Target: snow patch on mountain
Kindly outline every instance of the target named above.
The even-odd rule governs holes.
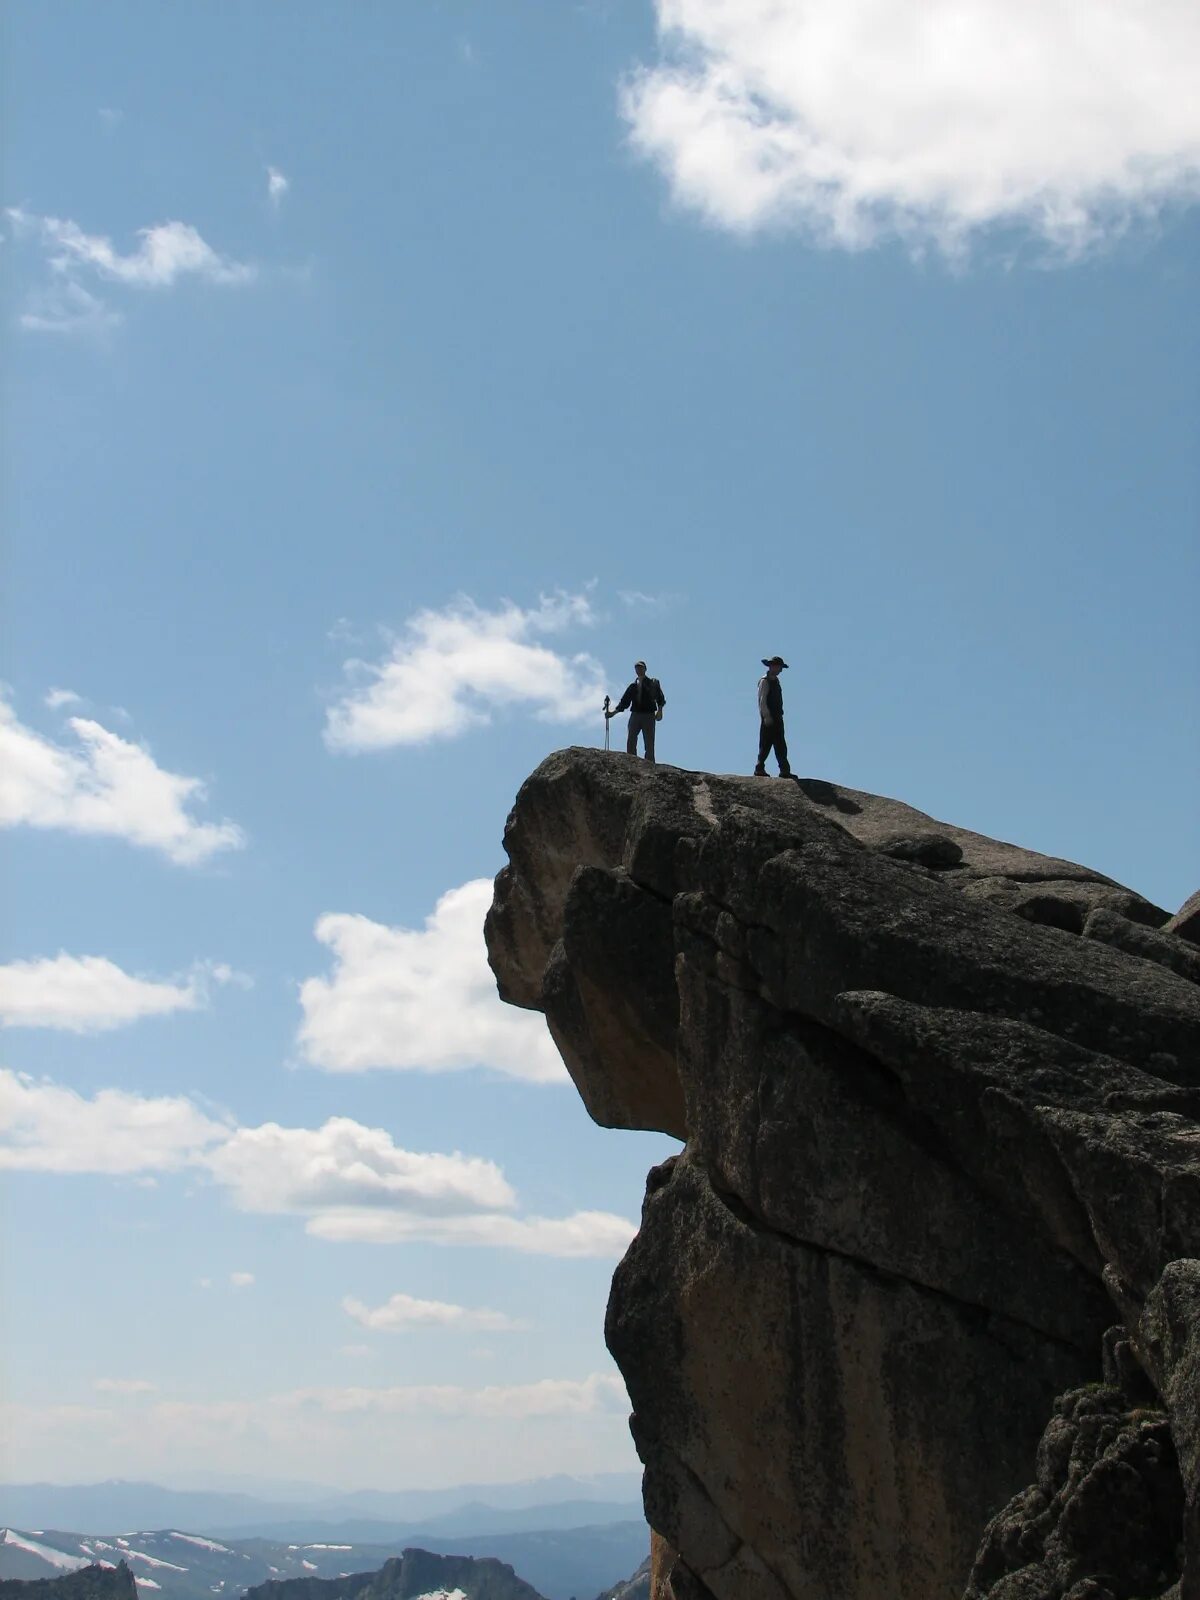
[[[68,1572],[78,1570],[91,1564],[86,1556],[75,1557],[26,1537],[10,1529],[4,1529],[3,1542],[21,1549],[39,1558],[57,1569]]]

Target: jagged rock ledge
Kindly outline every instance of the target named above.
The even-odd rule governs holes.
[[[631,1393],[647,1513],[676,1600],[1118,1600],[1200,1596],[1200,1011],[1200,916],[1192,901],[1175,917],[1098,873],[938,822],[899,802],[822,783],[720,778],[576,748],[553,755],[524,783],[511,814],[486,939],[502,997],[542,1012],[589,1112],[602,1126],[664,1130],[686,1141],[682,1153],[650,1173],[640,1231],[614,1278],[605,1333]]]

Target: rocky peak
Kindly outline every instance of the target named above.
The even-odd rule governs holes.
[[[1193,907],[1175,916],[1091,870],[941,823],[899,802],[809,779],[792,784],[691,773],[581,749],[553,755],[524,783],[510,817],[486,936],[502,996],[542,1012],[589,1112],[603,1126],[660,1129],[686,1141],[681,1155],[650,1173],[640,1232],[615,1276],[605,1331],[629,1387],[650,1523],[674,1555],[674,1600],[929,1600],[934,1597],[1119,1600],[1174,1592],[1187,1548],[1183,1596],[1200,1588],[1200,1101],[1200,974]],[[1122,1499],[1097,1495],[1096,1483],[1137,1481],[1143,1511],[1092,1557],[1076,1536],[1091,1516],[1119,1522]]]

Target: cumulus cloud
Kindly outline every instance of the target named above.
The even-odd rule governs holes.
[[[604,1213],[582,1212],[558,1219],[516,1216],[517,1195],[495,1162],[458,1153],[412,1152],[397,1145],[388,1133],[345,1118],[330,1118],[321,1128],[237,1127],[210,1117],[185,1096],[148,1097],[107,1088],[89,1098],[61,1086],[0,1069],[0,1169],[119,1176],[186,1169],[205,1173],[242,1211],[303,1217],[310,1235],[334,1242],[402,1243],[416,1241],[477,1246],[564,1257],[621,1255],[636,1230],[630,1221]],[[230,1274],[235,1288],[254,1280],[245,1273]]]
[[[44,705],[53,710],[57,710],[67,706],[82,704],[82,697],[74,691],[62,688],[52,687],[44,697]]]
[[[0,1068],[0,1169],[63,1173],[120,1175],[175,1170],[194,1163],[205,1149],[228,1137],[229,1127],[203,1114],[188,1098],[176,1096],[146,1097],[116,1089],[102,1089],[89,1098],[62,1086]]]
[[[106,1031],[148,1016],[198,1009],[207,1000],[207,981],[228,982],[236,976],[226,966],[197,967],[185,982],[161,981],[132,976],[104,957],[60,954],[55,958],[16,961],[0,966],[0,1025],[53,1028],[79,1033]]]
[[[415,1298],[403,1293],[395,1293],[384,1304],[373,1308],[353,1297],[344,1297],[342,1305],[347,1314],[364,1327],[376,1331],[402,1332],[420,1328],[457,1329],[476,1331],[511,1331],[524,1329],[527,1325],[500,1312],[483,1308],[468,1308],[454,1304]]]
[[[621,96],[634,147],[664,171],[676,199],[718,226],[743,234],[767,227],[797,226],[824,241],[856,249],[890,234],[956,251],[975,231],[997,224],[1024,226],[1059,251],[1074,255],[1108,238],[1134,217],[1200,194],[1200,10],[1183,0],[1095,0],[1085,8],[1069,0],[933,0],[919,6],[869,0],[656,0],[661,59],[631,75]]]
[[[209,1169],[242,1209],[257,1212],[317,1213],[334,1208],[394,1208],[421,1216],[440,1217],[515,1204],[516,1196],[494,1162],[459,1154],[415,1153],[396,1146],[387,1131],[368,1128],[350,1119],[336,1116],[317,1129],[286,1128],[274,1123],[239,1129],[208,1158]]]
[[[217,823],[201,821],[191,814],[191,807],[205,796],[203,781],[159,768],[147,748],[121,738],[93,720],[75,716],[68,720],[74,744],[57,743],[21,723],[8,702],[0,697],[0,826],[22,825],[121,838],[158,851],[179,864],[199,864],[223,850],[241,847],[245,841],[241,829],[227,819]]]
[[[315,936],[334,953],[334,969],[330,978],[311,977],[300,986],[303,1017],[298,1040],[308,1062],[330,1071],[352,1071],[375,1067],[442,1072],[482,1064],[517,1077],[543,1082],[565,1081],[565,1071],[541,1017],[501,1004],[487,960],[482,924],[492,896],[492,881],[480,878],[446,892],[421,930],[385,926],[358,914],[330,913],[319,918]]]
[[[266,167],[268,198],[273,208],[278,209],[290,187],[289,180],[279,169],[273,166]]]
[[[569,722],[595,715],[604,692],[604,672],[587,653],[566,654],[551,648],[544,638],[592,622],[591,607],[586,595],[544,595],[537,606],[526,610],[508,602],[490,611],[463,597],[442,611],[424,610],[413,616],[383,662],[348,661],[344,667],[351,686],[326,715],[325,739],[330,750],[356,752],[456,737],[472,727],[488,723],[496,710],[523,707],[544,722]]]

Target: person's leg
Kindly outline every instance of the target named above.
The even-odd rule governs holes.
[[[778,718],[774,728],[774,747],[779,766],[780,776],[791,776],[783,718]]]
[[[628,726],[626,752],[630,755],[637,755],[638,716],[637,712],[631,712],[629,717]]]
[[[766,757],[771,748],[773,737],[773,726],[760,720],[760,730],[757,763],[755,769],[755,775],[766,776],[765,763]]]
[[[645,758],[650,764],[655,764],[655,745],[656,723],[653,713],[645,715],[643,727],[643,739],[645,751]]]

